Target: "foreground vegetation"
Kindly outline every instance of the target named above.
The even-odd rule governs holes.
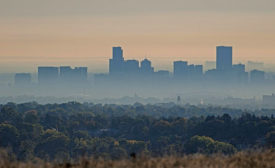
[[[268,150],[265,151],[239,152],[231,156],[227,156],[219,154],[211,155],[204,155],[198,154],[192,155],[188,155],[181,157],[158,157],[154,158],[150,157],[140,157],[128,159],[118,160],[108,160],[89,158],[82,158],[73,162],[46,162],[41,160],[37,160],[34,162],[26,162],[14,161],[10,160],[10,157],[2,153],[0,160],[0,168],[12,167],[29,168],[274,168],[275,164],[275,150]]]
[[[31,161],[38,158],[46,161],[59,160],[72,160],[83,156],[99,158],[119,160],[127,157],[132,153],[139,155],[158,157],[169,156],[173,155],[180,156],[197,153],[207,154],[222,153],[228,155],[234,154],[239,151],[254,148],[273,148],[275,145],[275,120],[273,116],[258,116],[248,113],[243,113],[237,117],[233,117],[229,114],[239,113],[239,110],[229,109],[222,110],[218,113],[216,108],[205,108],[200,110],[205,112],[204,116],[184,118],[175,115],[177,113],[184,113],[190,109],[184,108],[177,106],[163,106],[151,105],[148,107],[141,105],[126,106],[82,104],[71,102],[72,103],[41,105],[35,103],[17,104],[11,103],[1,106],[0,117],[0,148],[8,149],[9,153],[14,156],[16,160],[27,161]],[[158,111],[165,112],[174,112],[173,116],[168,117],[149,115],[152,114],[158,114]],[[152,112],[145,116],[144,111],[149,111],[150,108]],[[195,111],[200,107],[187,107],[191,108]]]

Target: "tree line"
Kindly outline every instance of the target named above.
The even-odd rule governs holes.
[[[144,105],[140,104],[128,105],[107,105],[71,102],[60,104],[48,104],[44,105],[33,103],[16,104],[12,103],[1,105],[0,118],[0,147],[9,150],[18,160],[31,160],[36,158],[40,158],[44,160],[63,159],[74,159],[85,155],[89,156],[116,159],[128,157],[132,153],[139,155],[161,156],[166,155],[180,155],[196,153],[198,152],[208,154],[219,152],[226,154],[232,154],[240,150],[255,148],[271,148],[275,146],[275,121],[272,110],[266,111],[262,111],[257,115],[253,112],[218,107],[178,106],[169,104],[159,105]]]

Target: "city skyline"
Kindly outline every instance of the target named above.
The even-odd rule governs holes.
[[[274,0],[246,0],[240,1],[234,0],[230,1],[220,0],[197,0],[193,1],[183,0],[174,0],[170,1],[164,0],[142,0],[137,2],[120,0],[116,1],[91,1],[83,0],[79,1],[67,0],[38,2],[34,0],[19,1],[15,0],[3,0],[0,7],[0,60],[0,72],[21,71],[29,71],[40,65],[57,65],[88,66],[91,71],[107,71],[108,65],[105,61],[109,56],[111,52],[109,48],[114,45],[124,46],[126,58],[130,59],[134,58],[140,60],[146,57],[154,62],[156,68],[160,69],[165,67],[168,69],[172,65],[165,63],[172,60],[184,59],[196,64],[209,60],[215,60],[215,52],[212,46],[221,45],[229,45],[234,47],[235,63],[242,62],[248,60],[275,64],[275,51],[274,47],[275,43],[275,22]]]
[[[117,82],[120,84],[127,83],[133,81],[139,82],[142,81],[145,83],[155,80],[161,82],[170,80],[174,83],[181,84],[188,82],[189,83],[207,81],[211,83],[221,82],[241,84],[246,84],[250,82],[257,84],[263,83],[267,79],[265,75],[265,71],[261,71],[261,64],[259,63],[248,62],[248,66],[250,65],[252,69],[248,70],[245,64],[233,64],[233,46],[216,46],[216,56],[215,67],[211,68],[205,68],[204,65],[194,64],[189,64],[188,60],[173,60],[173,71],[165,70],[156,70],[149,59],[145,58],[141,61],[134,59],[128,60],[124,58],[124,53],[123,48],[119,46],[112,47],[112,56],[109,60],[109,73],[102,73],[94,74],[94,84],[99,85],[104,85],[108,83]],[[61,66],[57,67],[53,66],[38,66],[38,84],[43,87],[46,86],[60,84],[64,86],[78,84],[88,84],[88,67],[78,67],[72,68],[69,66]],[[31,84],[31,73],[15,73],[15,85],[20,87],[20,82],[23,86],[27,86]],[[271,79],[273,81],[275,78],[273,76]]]
[[[158,64],[159,62],[158,60],[152,59],[146,56],[142,57],[135,58],[131,56],[127,56],[124,51],[124,47],[123,49],[123,59],[128,60],[137,60],[139,65],[143,61],[141,60],[147,59],[151,61],[153,66],[154,66],[155,70],[166,70],[172,72],[173,72],[173,65],[174,61],[187,61],[188,63],[195,64],[199,64],[204,66],[206,68],[203,70],[208,70],[216,68],[217,52],[219,50],[212,48],[215,52],[214,59],[202,61],[190,61],[189,59],[185,59],[185,57],[181,57],[177,59],[170,59],[166,61],[166,64]],[[91,73],[106,73],[110,70],[109,64],[107,60],[109,59],[110,55],[108,57],[104,58],[104,64],[107,64],[107,68],[105,65],[104,68],[103,68],[95,70],[94,68],[90,68],[90,66],[84,63],[81,64],[76,62],[72,63],[66,63],[66,61],[62,61],[58,60],[54,63],[50,63],[34,64],[35,65],[31,66],[35,68],[40,66],[49,67],[64,66],[81,67],[85,66],[89,69],[88,72]],[[236,51],[232,50],[233,46],[230,46],[220,45],[215,47],[226,47],[224,48],[230,47],[232,51],[231,50],[231,55],[233,55],[235,59],[231,58],[231,64],[242,64],[246,65],[253,64],[259,64],[256,66],[261,66],[260,70],[268,69],[268,67],[264,67],[264,65],[266,66],[267,65],[271,66],[273,64],[264,63],[264,62],[248,60],[238,61],[238,60],[234,54]],[[13,71],[1,72],[0,73],[36,73],[37,71],[30,67],[28,69],[24,71],[17,70]],[[93,59],[95,60],[91,60],[95,63],[99,63],[97,59]],[[215,64],[215,67],[211,67],[214,66],[210,64]],[[253,70],[253,67],[252,69],[248,69],[248,71]],[[119,47],[121,46],[117,45],[115,46]],[[274,71],[270,70],[270,71],[274,72],[275,68]],[[113,52],[114,51],[112,51],[111,56]]]
[[[88,73],[88,67],[82,66],[71,67],[62,65],[56,66],[49,65],[36,67],[37,73],[34,74],[21,72],[13,74],[13,80],[9,80],[1,81],[3,85],[6,89],[4,94],[9,94],[20,95],[28,93],[34,93],[39,95],[58,96],[69,96],[73,95],[99,97],[103,98],[107,96],[116,97],[138,94],[146,97],[156,95],[161,97],[169,95],[186,94],[185,96],[198,94],[202,96],[207,93],[211,95],[222,96],[236,95],[242,97],[251,97],[261,95],[270,95],[274,87],[275,79],[275,73],[270,73],[263,71],[264,63],[248,62],[248,64],[236,64],[231,61],[235,59],[233,54],[234,48],[231,46],[217,46],[215,47],[217,61],[208,63],[215,66],[210,69],[206,69],[203,65],[190,63],[189,60],[172,60],[173,70],[169,71],[164,69],[156,69],[151,60],[146,58],[141,61],[124,57],[124,48],[118,46],[112,47],[112,54],[109,58],[109,69],[108,73]]]
[[[275,143],[275,0],[0,0],[0,157],[0,167],[124,167],[202,167],[228,167],[252,165],[258,167],[274,167]]]

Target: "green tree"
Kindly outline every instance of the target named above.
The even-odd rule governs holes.
[[[5,106],[3,107],[2,108],[0,114],[0,123],[3,122],[5,122],[13,124],[18,124],[19,120],[20,122],[20,117],[19,113],[12,108],[8,107],[9,106]]]
[[[33,110],[29,111],[27,111],[24,116],[24,121],[30,123],[37,123],[38,121],[37,111]]]
[[[0,146],[2,147],[6,147],[10,146],[14,148],[15,149],[17,147],[18,143],[19,132],[18,132],[17,128],[12,125],[3,123],[1,124],[0,125]]]
[[[266,140],[267,145],[271,147],[275,147],[275,131],[272,131],[267,133],[265,138]]]
[[[42,136],[40,141],[36,147],[35,150],[36,155],[43,158],[47,156],[51,159],[55,159],[55,155],[60,154],[59,156],[60,156],[62,152],[62,156],[64,153],[68,153],[69,151],[68,147],[70,140],[67,136],[62,133],[57,131],[53,129],[49,130],[46,130],[45,132]]]
[[[184,145],[185,152],[190,153],[197,153],[197,152],[206,154],[210,154],[220,152],[227,154],[231,154],[235,152],[236,152],[236,148],[232,145],[227,143],[216,141],[209,137],[203,136],[194,136]]]

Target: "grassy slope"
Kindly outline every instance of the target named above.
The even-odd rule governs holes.
[[[55,163],[51,163],[40,161],[29,163],[20,162],[14,161],[9,161],[8,156],[1,155],[0,160],[0,168],[8,167],[33,168],[37,168],[41,167],[48,168],[67,168],[71,167],[78,168],[116,168],[275,168],[275,149],[271,150],[264,151],[244,152],[240,152],[235,154],[231,156],[215,155],[208,156],[204,155],[190,155],[183,157],[174,157],[152,158],[138,158],[134,160],[132,159],[119,160],[111,161],[105,161],[101,159],[87,159],[83,158],[78,161],[78,163],[70,164],[72,163],[65,163],[59,164]]]

